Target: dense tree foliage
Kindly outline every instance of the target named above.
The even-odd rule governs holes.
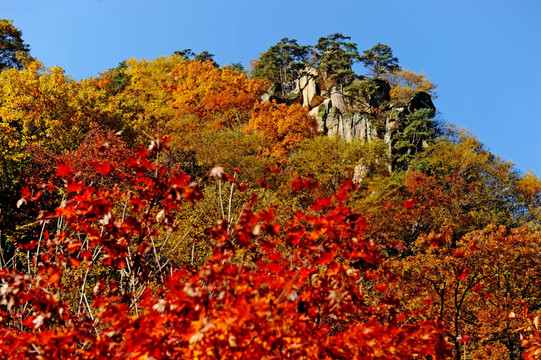
[[[252,76],[259,78],[266,78],[275,82],[279,82],[283,89],[287,83],[300,77],[305,69],[309,61],[310,51],[310,46],[305,46],[299,45],[296,39],[283,38],[277,44],[272,46],[260,56],[252,70]]]
[[[393,146],[396,155],[395,162],[400,168],[407,168],[413,156],[429,146],[427,142],[437,137],[440,131],[437,123],[433,118],[435,112],[431,109],[420,109],[408,115],[402,125],[405,128],[400,132],[396,133],[393,140]]]
[[[156,60],[128,60],[96,77],[76,82],[57,67],[47,68],[35,60],[0,71],[0,351],[13,359],[164,359],[175,358],[202,359],[281,358],[313,359],[537,359],[540,353],[541,277],[541,180],[533,173],[521,174],[510,164],[491,153],[467,131],[444,127],[435,120],[430,98],[435,86],[423,75],[400,69],[389,48],[382,45],[365,53],[367,64],[376,78],[370,80],[354,74],[350,66],[359,59],[355,44],[340,33],[322,37],[313,50],[286,38],[263,54],[248,77],[239,63],[217,68],[206,51],[197,56],[189,49]],[[265,79],[284,84],[300,79],[310,66],[318,72],[317,86],[345,85],[342,96],[359,97],[353,109],[372,122],[376,133],[371,141],[350,141],[317,133],[318,122],[302,104],[259,100],[270,84]]]
[[[299,78],[303,75],[313,76],[311,69],[315,69],[322,79],[329,82],[328,87],[336,85],[345,86],[355,78],[355,74],[352,68],[353,64],[358,61],[359,55],[356,44],[349,41],[351,37],[338,33],[319,38],[317,44],[313,46],[305,45],[299,45],[296,39],[284,38],[264,52],[252,65],[252,76],[259,78],[264,78],[280,84],[283,92],[288,83]]]
[[[389,82],[391,86],[390,96],[394,99],[398,99],[403,101],[409,99],[416,92],[420,91],[428,93],[434,98],[437,97],[435,90],[437,86],[428,79],[423,73],[419,74],[407,69],[398,69],[385,74],[384,76]]]
[[[309,138],[315,134],[316,124],[314,119],[308,115],[308,113],[298,105],[287,106],[287,105],[268,102],[264,104],[257,104],[252,111],[250,122],[248,124],[247,129],[263,134],[269,142],[268,145],[268,154],[277,157],[282,157],[286,156],[288,152],[296,148],[303,139]]]
[[[389,46],[382,44],[378,43],[371,48],[363,51],[363,55],[359,59],[366,67],[369,73],[374,76],[378,77],[386,73],[398,70],[400,68],[398,65],[398,58],[395,56],[393,56],[393,51]]]
[[[320,74],[326,79],[332,80],[342,87],[350,82],[355,76],[351,66],[358,60],[358,53],[356,43],[350,42],[351,37],[336,33],[328,36],[319,38],[315,48],[317,51],[317,64]]]
[[[365,65],[369,73],[370,74],[376,77],[378,77],[385,73],[395,71],[399,69],[398,61],[397,57],[393,56],[392,50],[389,46],[379,43],[370,49],[362,51],[364,55],[360,56],[359,60]]]

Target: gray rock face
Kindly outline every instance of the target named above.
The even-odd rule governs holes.
[[[269,101],[271,97],[271,95],[267,92],[260,96],[260,100],[263,104]]]
[[[397,131],[398,127],[399,124],[395,121],[390,119],[387,119],[386,123],[384,139],[384,142],[390,154],[392,147],[392,134]]]
[[[313,108],[309,113],[310,115],[315,116],[316,120],[318,124],[318,131],[323,133],[327,132],[326,120],[331,106],[331,99],[326,99],[318,106]]]
[[[310,114],[316,118],[318,125],[318,130],[325,133],[329,136],[340,137],[347,141],[352,141],[356,139],[361,139],[365,141],[374,141],[378,136],[377,130],[371,117],[364,111],[361,108],[379,107],[387,103],[390,99],[389,93],[390,89],[388,82],[382,79],[370,79],[363,81],[359,81],[358,85],[362,88],[364,100],[367,104],[360,106],[359,110],[349,110],[344,100],[344,96],[339,88],[335,87],[331,88],[329,92],[322,93],[313,97],[310,104],[311,109]],[[391,134],[386,132],[383,136],[390,142]],[[395,130],[393,127],[389,127],[389,131]],[[310,86],[306,80],[306,87]]]
[[[305,71],[305,75],[302,76],[297,82],[297,87],[296,91],[302,94],[302,106],[308,106],[311,108],[318,105],[311,106],[311,102],[312,103],[315,96],[318,96],[317,85],[316,81],[317,73],[317,69],[312,68]]]
[[[316,97],[317,91],[316,82],[314,78],[305,76],[304,75],[301,79],[300,84],[300,89],[302,89],[303,101],[303,106],[310,106],[310,105],[315,95]]]
[[[390,155],[393,151],[393,142],[397,133],[401,133],[407,124],[407,116],[420,109],[427,109],[436,110],[430,95],[424,92],[416,92],[406,105],[393,104],[390,100],[390,85],[386,80],[377,78],[365,79],[357,79],[349,86],[352,92],[343,94],[341,89],[333,84],[323,83],[321,92],[316,82],[317,73],[313,70],[290,84],[285,84],[283,90],[280,84],[275,84],[261,98],[262,102],[273,100],[289,103],[296,102],[308,107],[310,115],[316,118],[319,132],[335,137],[340,137],[347,141],[353,141],[359,139],[366,141],[382,140],[388,149]],[[355,179],[360,182],[366,176],[367,168],[355,168]],[[353,101],[348,100],[347,105],[345,99],[355,93]],[[424,141],[421,146],[425,148],[429,144]],[[284,99],[286,91],[288,98]],[[377,124],[373,122],[377,119]]]
[[[328,136],[333,136],[335,137],[340,136],[340,123],[341,117],[340,110],[336,107],[332,106],[329,110],[324,122],[324,128],[326,131]]]
[[[318,123],[318,131],[325,132],[330,136],[335,136],[340,137],[347,141],[352,141],[356,139],[361,139],[367,141],[373,141],[377,136],[377,131],[368,117],[359,113],[354,113],[350,112],[342,113],[339,108],[333,106],[332,100],[326,99],[317,109],[312,109],[310,113],[315,116]]]
[[[343,96],[341,92],[337,87],[333,87],[331,90],[331,94],[330,96],[333,107],[337,108],[342,112],[346,111],[346,107]]]

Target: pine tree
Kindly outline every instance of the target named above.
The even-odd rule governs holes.
[[[372,76],[379,77],[383,74],[391,72],[400,68],[398,64],[398,59],[393,55],[392,50],[389,46],[379,43],[370,49],[363,51],[364,55],[360,57],[360,61],[363,62],[368,71]]]
[[[272,46],[265,52],[261,56],[253,70],[252,75],[257,78],[267,78],[275,82],[279,82],[283,87],[286,83],[301,77],[309,61],[310,51],[311,47],[307,46],[299,45],[296,39],[282,38],[278,44]]]
[[[22,32],[13,25],[13,20],[4,19],[0,19],[0,71],[9,68],[14,68],[21,69],[23,66],[22,62],[25,57],[28,58],[30,49],[29,45],[25,44],[22,38]]]
[[[316,62],[319,73],[326,79],[334,80],[341,88],[348,83],[356,76],[352,69],[352,65],[358,61],[359,54],[357,48],[356,43],[348,42],[351,38],[338,33],[334,34],[319,38],[318,42],[315,47],[317,51]]]

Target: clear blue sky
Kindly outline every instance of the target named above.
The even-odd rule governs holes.
[[[381,42],[392,47],[402,66],[418,72],[425,72],[438,86],[439,97],[435,102],[443,120],[472,131],[493,153],[515,164],[522,172],[531,169],[541,176],[541,0],[344,0],[340,1],[170,0],[20,0],[14,1],[0,0],[0,18],[14,19],[14,24],[23,31],[23,38],[31,47],[31,53],[48,66],[61,66],[76,79],[93,76],[117,65],[120,61],[134,57],[150,59],[171,54],[176,50],[191,48],[196,52],[207,50],[216,55],[215,60],[222,65],[240,61],[245,65],[283,37],[295,38],[302,44],[316,44],[318,37],[337,32],[350,36],[361,51]]]

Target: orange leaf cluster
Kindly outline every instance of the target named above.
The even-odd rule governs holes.
[[[264,81],[256,79],[249,80],[245,74],[226,69],[218,69],[212,65],[212,62],[188,61],[175,67],[170,74],[170,84],[165,84],[166,87],[172,90],[172,98],[171,105],[182,112],[195,115],[199,119],[203,121],[211,121],[220,126],[228,126],[245,122],[250,111],[254,105],[259,102],[259,95],[265,90]]]
[[[317,127],[316,121],[312,116],[308,115],[308,111],[299,104],[288,106],[284,104],[278,104],[274,102],[269,102],[262,104],[256,103],[251,112],[251,118],[246,128],[247,131],[254,131],[264,135],[270,140],[269,147],[266,151],[268,155],[280,158],[285,156],[296,146],[303,140],[311,137],[315,135]]]

